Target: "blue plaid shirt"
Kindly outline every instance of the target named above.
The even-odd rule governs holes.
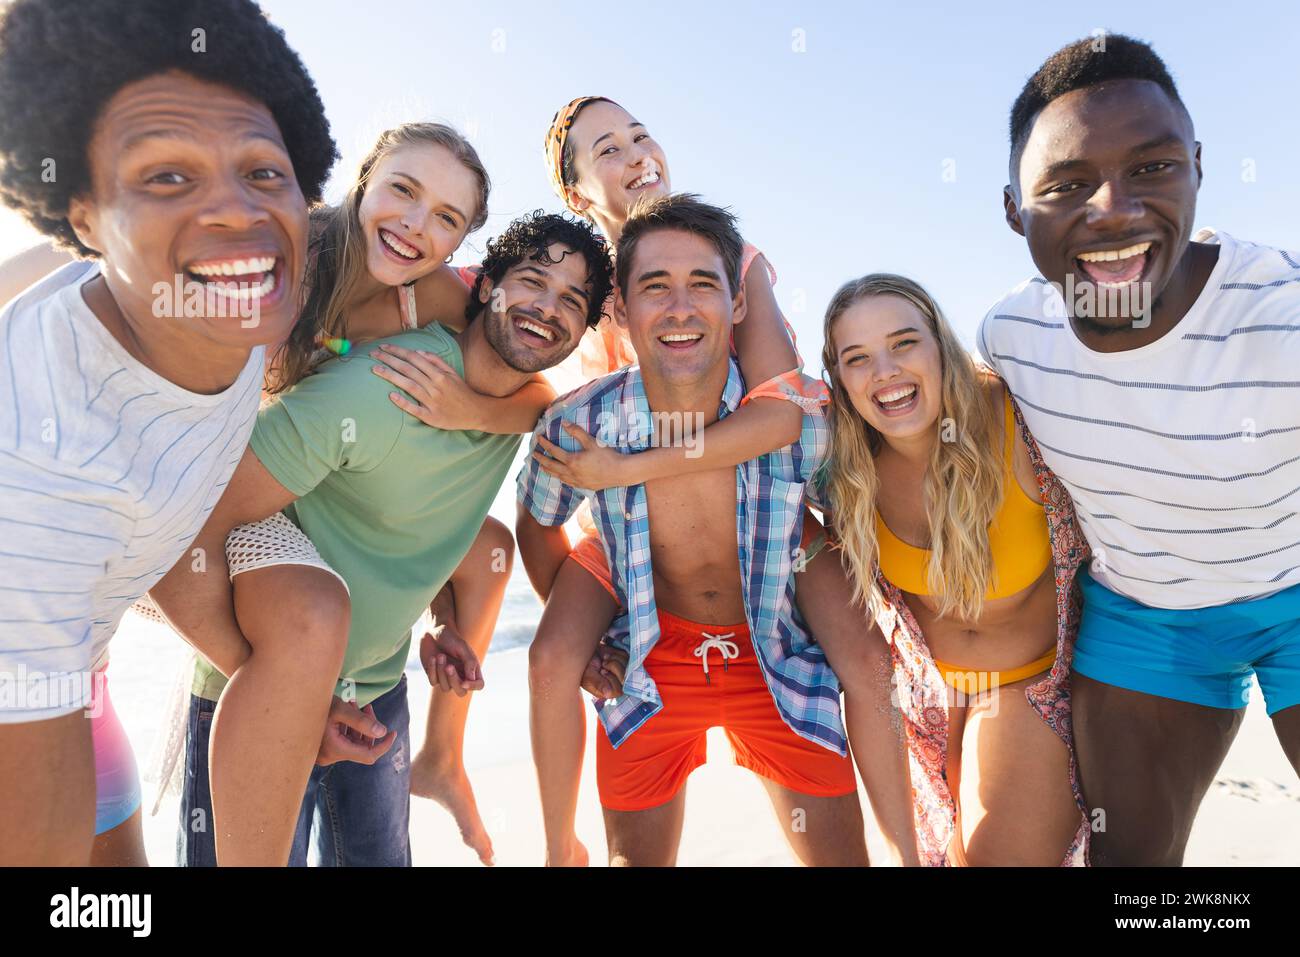
[[[839,685],[820,647],[814,642],[795,607],[793,565],[801,541],[805,487],[828,455],[829,432],[822,414],[804,414],[801,438],[794,444],[736,467],[736,514],[738,550],[747,621],[760,666],[781,717],[795,733],[842,755],[848,751],[840,713]],[[605,638],[629,653],[623,696],[595,705],[610,741],[615,748],[664,706],[644,663],[660,636],[652,575],[648,510],[644,485],[611,488],[596,492],[573,488],[546,474],[532,458],[518,475],[518,498],[541,525],[559,526],[572,517],[584,499],[589,501],[612,574],[612,580],[621,609]],[[595,380],[555,401],[540,420],[531,443],[536,451],[540,434],[563,449],[577,451],[581,446],[560,427],[566,419],[626,454],[650,449],[654,430],[639,367],[631,366]],[[721,418],[735,411],[746,391],[737,364],[729,359],[729,374],[718,412]]]

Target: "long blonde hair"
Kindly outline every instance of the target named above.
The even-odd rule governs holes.
[[[854,601],[876,615],[883,602],[874,578],[878,560],[876,505],[879,481],[874,459],[885,440],[856,410],[839,376],[833,324],[853,305],[870,296],[893,295],[909,301],[923,314],[939,346],[942,377],[940,417],[935,424],[936,440],[923,485],[932,552],[926,577],[930,593],[939,599],[939,615],[957,614],[963,621],[977,620],[995,572],[987,531],[1003,500],[1002,423],[984,394],[979,371],[930,295],[917,283],[899,275],[876,273],[845,283],[831,300],[825,316],[823,362],[831,394],[832,451],[827,466],[827,485],[835,529],[841,543],[841,559],[852,581]]]
[[[306,300],[298,321],[273,362],[267,390],[276,394],[303,379],[322,360],[317,337],[348,338],[345,311],[356,286],[367,270],[365,240],[359,218],[359,207],[374,168],[386,156],[403,146],[442,145],[475,176],[479,187],[478,206],[465,234],[478,230],[487,220],[490,185],[488,174],[474,147],[455,129],[439,122],[405,123],[384,131],[361,163],[357,177],[339,207],[319,206],[311,212],[312,252],[306,278]]]

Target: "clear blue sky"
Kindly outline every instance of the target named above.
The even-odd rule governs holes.
[[[1023,241],[1003,224],[1000,190],[1007,178],[1007,113],[1023,82],[1052,51],[1099,28],[1132,34],[1153,43],[1172,71],[1203,143],[1204,180],[1196,220],[1241,237],[1294,249],[1300,246],[1300,125],[1297,120],[1300,5],[1293,0],[1259,0],[1244,6],[1096,1],[1065,13],[1035,2],[966,4],[750,3],[559,4],[510,0],[449,4],[417,0],[261,0],[315,77],[343,155],[326,195],[337,202],[379,130],[401,121],[438,118],[456,125],[476,143],[494,181],[490,220],[461,248],[457,261],[478,261],[485,240],[524,210],[558,208],[541,160],[543,135],[554,111],[576,95],[608,95],[645,122],[667,152],[675,189],[693,191],[738,213],[745,237],[765,251],[778,270],[777,299],[796,328],[809,373],[819,373],[824,304],[843,281],[874,271],[899,271],[926,284],[970,345],[983,312],[1006,290],[1034,272]],[[40,240],[7,211],[0,211],[0,256]],[[505,482],[492,513],[513,520],[513,482]],[[1242,180],[1246,161],[1253,162],[1254,181]],[[944,181],[946,160],[956,179]]]
[[[931,289],[969,343],[982,312],[1005,290],[1033,272],[1024,244],[1002,221],[1001,188],[1006,181],[1007,113],[1025,78],[1056,48],[1099,27],[1151,41],[1175,76],[1202,140],[1205,176],[1196,220],[1242,237],[1292,248],[1300,245],[1299,3],[1267,0],[1244,7],[1182,3],[1092,2],[1066,14],[1037,3],[980,3],[977,12],[953,12],[971,4],[739,3],[574,4],[381,2],[361,8],[352,3],[263,0],[316,77],[344,156],[330,190],[336,197],[377,130],[393,121],[433,117],[450,121],[471,135],[493,177],[492,219],[461,251],[468,259],[513,216],[536,207],[557,208],[541,158],[542,137],[555,109],[576,95],[597,94],[615,98],[648,126],[667,152],[675,188],[692,190],[738,213],[745,236],[765,251],[778,270],[777,298],[797,329],[810,373],[819,367],[823,307],[841,282],[870,271],[889,270],[913,276]],[[1254,160],[1255,182],[1242,180],[1243,160]],[[955,181],[944,182],[944,160],[954,160]],[[802,30],[806,52],[794,52],[796,30]]]
[[[539,144],[554,110],[575,95],[600,93],[619,101],[646,123],[667,151],[675,188],[692,190],[738,213],[745,236],[765,251],[778,270],[777,298],[796,328],[811,373],[819,370],[822,310],[836,287],[849,278],[880,269],[901,272],[928,285],[969,343],[982,312],[1004,291],[1033,272],[1024,244],[1002,222],[1000,191],[1006,179],[1006,114],[1023,81],[1050,51],[1099,27],[1152,41],[1175,75],[1203,143],[1205,176],[1197,220],[1249,239],[1295,248],[1300,242],[1300,127],[1296,106],[1300,8],[1293,0],[1263,0],[1244,7],[1174,3],[1092,2],[1078,12],[1059,12],[1039,3],[982,3],[977,12],[954,12],[967,4],[739,3],[576,4],[565,7],[537,2],[432,3],[424,0],[362,4],[340,0],[262,0],[317,80],[342,153],[327,195],[336,200],[377,131],[402,120],[438,118],[462,128],[478,146],[494,180],[490,222],[463,247],[458,259],[476,260],[484,240],[525,209],[559,207],[546,178]],[[28,245],[31,238],[0,222],[0,252]],[[1241,178],[1246,160],[1254,160],[1254,182]],[[956,181],[943,180],[946,160],[952,160]],[[799,29],[806,52],[794,52]]]

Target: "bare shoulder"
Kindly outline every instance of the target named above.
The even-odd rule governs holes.
[[[1041,501],[1037,479],[1028,447],[1021,432],[1016,426],[1013,418],[1010,426],[1015,429],[1014,444],[1014,472],[1018,483],[1025,494],[1035,501]],[[986,400],[1002,427],[999,432],[1005,444],[1006,417],[1004,412],[1008,391],[1004,381],[992,371],[980,367],[980,380]]]
[[[1016,427],[1013,418],[1012,425],[1015,430],[1014,459],[1014,471],[1018,482],[1024,492],[1034,501],[1041,501],[1037,475],[1023,431]],[[1007,388],[1002,381],[998,380],[1001,393],[1006,394]]]
[[[421,277],[415,284],[416,305],[419,325],[423,326],[435,320],[456,331],[462,331],[466,324],[465,312],[470,292],[454,268],[443,264],[427,276]]]

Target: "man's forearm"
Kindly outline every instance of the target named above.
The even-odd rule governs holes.
[[[225,533],[217,529],[205,527],[193,544],[165,577],[148,593],[178,633],[228,678],[250,654],[251,649],[240,628],[234,610],[233,593],[225,551]]]
[[[570,544],[563,526],[542,526],[523,506],[519,507],[516,524],[516,539],[519,551],[531,584],[538,595],[543,601],[547,599],[560,568],[570,552]]]
[[[456,616],[456,609],[453,583],[449,580],[438,593],[430,604],[430,611],[436,626],[449,625],[455,630],[459,631]]]
[[[238,526],[266,519],[293,502],[296,497],[277,481],[249,448],[245,451],[224,492],[197,538],[176,564],[149,594],[182,637],[228,678],[251,655],[251,648],[237,621],[226,553],[226,541],[231,531]]]

